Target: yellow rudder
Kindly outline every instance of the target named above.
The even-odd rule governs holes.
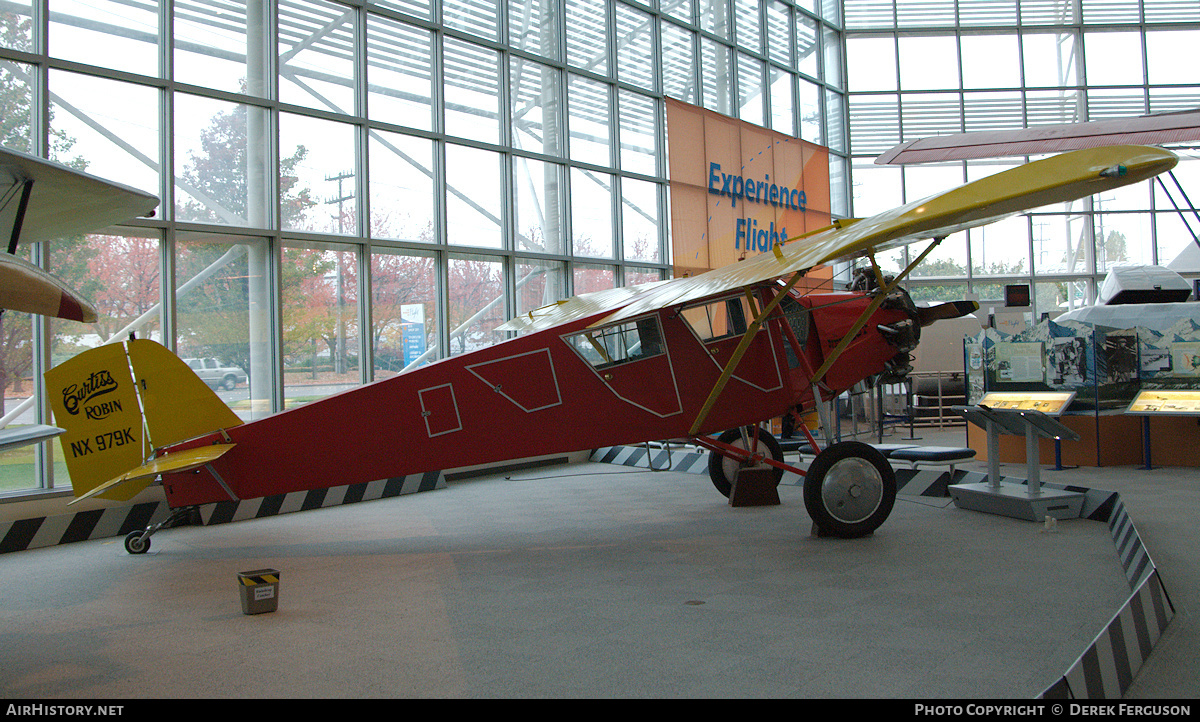
[[[162,345],[150,340],[139,339],[128,342],[127,346],[131,365],[139,383],[139,390],[150,438],[155,448],[164,447],[220,429],[226,429],[243,423],[203,380],[176,355]]]
[[[97,347],[65,361],[44,374],[49,403],[57,425],[66,430],[60,437],[62,451],[75,494],[78,498],[112,478],[140,465],[149,452],[145,437],[138,399],[123,343]],[[127,485],[105,494],[104,499],[128,500],[145,488],[149,480]]]

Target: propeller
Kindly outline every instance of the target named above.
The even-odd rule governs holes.
[[[921,327],[925,327],[936,321],[961,317],[978,310],[979,304],[974,301],[953,301],[926,308],[917,308],[917,319]]]

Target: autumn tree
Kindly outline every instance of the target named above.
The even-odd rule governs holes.
[[[503,339],[503,334],[495,333],[494,328],[504,322],[503,286],[503,267],[501,263],[478,256],[469,256],[461,258],[452,258],[449,263],[449,280],[447,317],[452,336],[450,354],[463,353],[491,345]]]
[[[380,252],[374,252],[371,259],[372,285],[372,340],[377,368],[400,372],[405,366],[403,351],[405,321],[401,312],[406,305],[424,305],[425,330],[425,348],[437,345],[437,317],[435,260],[433,256]]]

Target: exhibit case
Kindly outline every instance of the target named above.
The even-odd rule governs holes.
[[[963,352],[969,404],[978,404],[985,394],[997,392],[1071,392],[1075,394],[1061,421],[1080,434],[1080,442],[1062,442],[1057,449],[1049,440],[1041,445],[1042,463],[1101,466],[1144,463],[1152,448],[1142,444],[1145,402],[1133,403],[1140,393],[1147,390],[1200,391],[1200,302],[1094,307],[1089,314],[1072,314],[1008,334],[989,327],[964,340]],[[1157,417],[1146,443],[1152,445],[1155,462],[1162,465],[1200,466],[1200,421],[1190,405],[1180,404],[1155,410]],[[1003,461],[1023,461],[1025,450],[1011,443],[1000,451]],[[985,454],[982,438],[973,438],[968,428],[968,443]],[[1134,321],[1132,325],[1110,326],[1097,320]]]

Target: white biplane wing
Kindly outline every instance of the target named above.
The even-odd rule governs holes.
[[[93,231],[137,217],[153,215],[159,200],[153,195],[106,181],[47,160],[0,148],[0,188],[7,187],[0,199],[0,229],[7,228],[7,254],[0,254],[0,308],[33,313],[89,323],[96,321],[96,311],[90,304],[52,275],[14,255],[18,244],[52,240]]]
[[[897,145],[876,158],[877,165],[896,165],[1013,156],[1037,155],[1122,144],[1156,145],[1200,141],[1200,109],[1189,111],[1096,121],[1038,126],[1017,130],[972,132],[922,138]]]
[[[152,216],[159,203],[157,197],[129,187],[110,182],[44,159],[2,148],[0,152],[0,188],[8,186],[0,202],[0,228],[8,228],[23,242],[47,241],[93,231],[137,217]]]

